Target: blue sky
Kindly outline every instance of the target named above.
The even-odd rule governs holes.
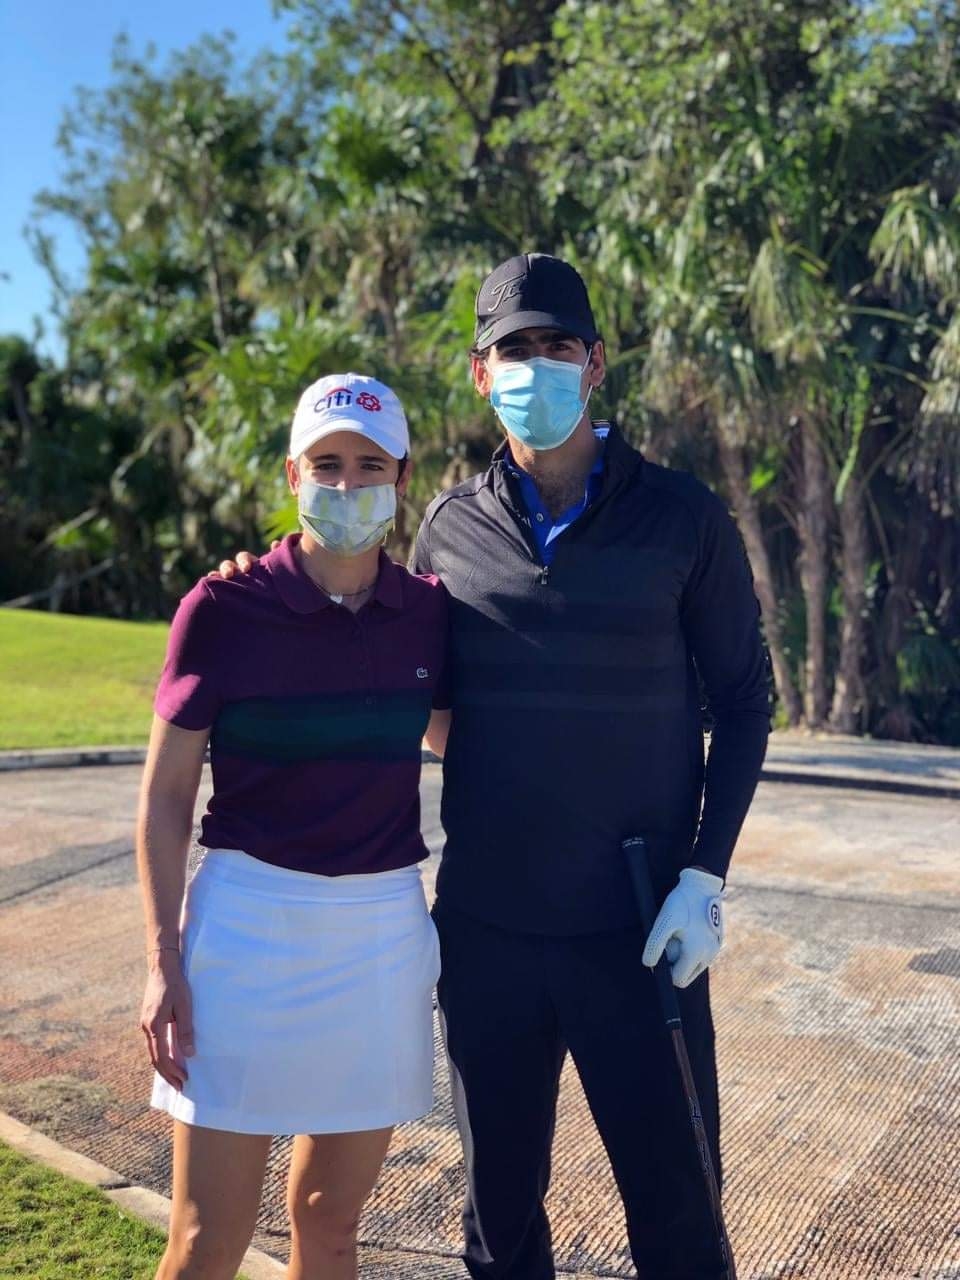
[[[51,298],[46,274],[34,261],[21,231],[29,219],[32,199],[37,190],[56,185],[62,167],[55,141],[61,117],[79,84],[95,88],[109,83],[111,49],[115,36],[126,31],[137,53],[152,41],[161,55],[185,47],[207,32],[235,31],[240,55],[252,54],[265,47],[283,47],[283,26],[273,18],[269,0],[163,0],[158,4],[127,0],[0,0],[0,333],[18,333],[32,338],[35,315],[43,317],[47,332],[40,349],[55,356],[62,351],[49,310]],[[78,242],[60,225],[56,229],[58,256],[70,279],[82,274],[83,258]]]

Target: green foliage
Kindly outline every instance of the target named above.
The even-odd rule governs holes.
[[[163,616],[194,578],[226,554],[293,526],[281,469],[291,414],[303,386],[323,373],[352,366],[380,375],[400,393],[411,423],[416,465],[392,550],[402,559],[432,493],[479,466],[499,433],[468,377],[475,288],[495,262],[522,249],[560,252],[585,275],[608,352],[608,383],[597,401],[654,460],[692,467],[733,501],[739,480],[766,550],[784,668],[796,678],[819,641],[810,632],[798,541],[813,499],[804,478],[803,446],[822,453],[826,598],[841,601],[845,568],[857,563],[868,634],[856,659],[867,727],[898,725],[931,737],[947,731],[933,708],[926,617],[949,650],[960,627],[960,542],[954,520],[960,488],[960,205],[959,20],[955,0],[817,0],[580,2],[572,0],[277,0],[292,22],[289,51],[241,67],[228,39],[208,39],[161,65],[119,43],[110,87],[80,94],[61,131],[67,171],[59,190],[40,194],[34,244],[56,282],[69,355],[62,371],[41,362],[24,342],[0,341],[0,477],[10,497],[1,514],[0,599],[54,586],[51,604],[128,616]],[[88,248],[86,277],[72,290],[58,275],[51,228],[68,218]],[[823,660],[837,664],[840,622],[828,609]]]
[[[771,0],[745,8],[728,0],[645,0],[628,5],[566,5],[555,24],[558,71],[550,95],[515,126],[533,131],[544,151],[547,193],[558,200],[573,186],[590,192],[606,292],[623,292],[624,270],[643,303],[641,397],[674,442],[660,454],[682,459],[705,431],[726,454],[724,482],[738,465],[745,469],[742,484],[762,505],[773,554],[779,551],[768,514],[779,510],[791,529],[802,530],[814,496],[826,507],[874,502],[873,489],[884,470],[923,493],[939,561],[884,497],[885,522],[876,528],[885,571],[879,586],[862,583],[862,607],[875,609],[882,626],[903,626],[902,606],[887,608],[886,592],[898,599],[903,573],[924,578],[911,612],[951,601],[957,558],[956,532],[938,528],[941,514],[955,510],[958,391],[955,333],[956,108],[960,22],[955,4],[814,2],[787,6]],[[787,627],[777,643],[799,676],[800,660],[839,661],[828,610],[826,635],[809,634],[794,546],[792,562],[780,566],[778,587],[802,627]],[[883,631],[852,657],[862,671],[877,670],[871,709],[877,724],[897,722],[897,683]],[[803,488],[800,425],[825,459],[831,493]],[[837,528],[804,552],[822,558],[829,573],[846,548]],[[639,344],[635,326],[627,334],[607,333],[612,346]],[[956,604],[945,604],[948,631],[960,625]]]
[[[932,629],[914,633],[898,653],[897,661],[901,690],[905,693],[925,699],[941,698],[955,692],[960,686],[960,651]]]
[[[955,744],[960,744],[960,642],[956,636],[951,638],[941,633],[922,609],[915,617],[913,632],[899,650],[896,659],[900,691],[906,698],[917,723],[925,734]]]

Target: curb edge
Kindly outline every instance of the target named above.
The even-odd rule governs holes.
[[[23,1156],[36,1161],[65,1176],[100,1190],[122,1210],[167,1233],[171,1205],[168,1198],[143,1186],[132,1183],[113,1170],[61,1144],[0,1110],[0,1140]],[[286,1272],[284,1265],[263,1251],[251,1247],[247,1251],[241,1264],[246,1280],[282,1280]]]
[[[887,776],[879,777],[838,772],[810,772],[807,766],[794,767],[779,764],[762,767],[759,781],[768,783],[815,786],[960,801],[960,787],[949,784],[919,782]],[[122,747],[80,748],[0,751],[0,773],[45,769],[140,764],[146,760],[147,747]],[[442,764],[441,758],[424,748],[421,752],[421,764]]]

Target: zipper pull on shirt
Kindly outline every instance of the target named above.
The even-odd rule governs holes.
[[[539,583],[542,587],[548,585],[550,570],[549,565],[542,565],[538,578]]]

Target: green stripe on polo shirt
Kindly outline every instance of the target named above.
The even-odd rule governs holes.
[[[430,716],[431,700],[429,692],[380,693],[370,691],[358,693],[246,699],[227,704],[216,719],[210,744],[215,752],[248,758],[267,763],[295,763],[331,759],[357,759],[387,761],[420,759],[421,741]]]

